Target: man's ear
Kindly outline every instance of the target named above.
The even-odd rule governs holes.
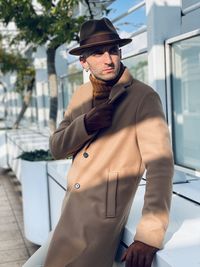
[[[80,56],[79,59],[81,66],[82,64],[83,69],[88,70],[89,66],[88,68],[88,64],[85,57],[84,56]]]

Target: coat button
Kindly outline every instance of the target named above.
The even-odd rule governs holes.
[[[80,184],[78,183],[77,183],[74,185],[75,189],[79,189],[80,188]]]
[[[90,155],[86,152],[83,153],[84,158],[88,158],[89,156]]]

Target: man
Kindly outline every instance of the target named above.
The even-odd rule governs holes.
[[[77,89],[67,109],[63,120],[50,139],[50,146],[53,156],[57,159],[65,158],[69,155],[73,156],[73,162],[67,178],[68,184],[66,195],[63,202],[62,213],[51,240],[44,267],[112,267],[123,229],[125,225],[134,196],[143,174],[146,168],[146,190],[142,217],[137,227],[136,234],[132,243],[122,257],[126,267],[150,267],[154,256],[158,249],[162,248],[164,235],[167,228],[172,189],[173,161],[168,130],[162,109],[159,97],[153,89],[133,78],[126,67],[122,66],[120,47],[131,42],[131,39],[121,39],[109,19],[104,18],[99,20],[89,20],[83,24],[80,33],[80,46],[71,50],[70,54],[80,56],[80,63],[85,70],[90,72],[90,81]]]

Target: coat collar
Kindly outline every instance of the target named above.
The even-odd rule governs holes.
[[[111,90],[109,98],[112,103],[116,101],[116,99],[117,99],[126,92],[127,88],[131,85],[133,81],[133,77],[132,76],[127,68],[126,67],[123,74],[119,80],[116,85],[115,84]]]

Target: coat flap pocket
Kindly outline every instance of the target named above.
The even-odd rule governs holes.
[[[111,217],[111,218],[116,216],[117,196],[118,177],[118,172],[109,172],[107,183],[107,188],[106,205],[106,217]]]

